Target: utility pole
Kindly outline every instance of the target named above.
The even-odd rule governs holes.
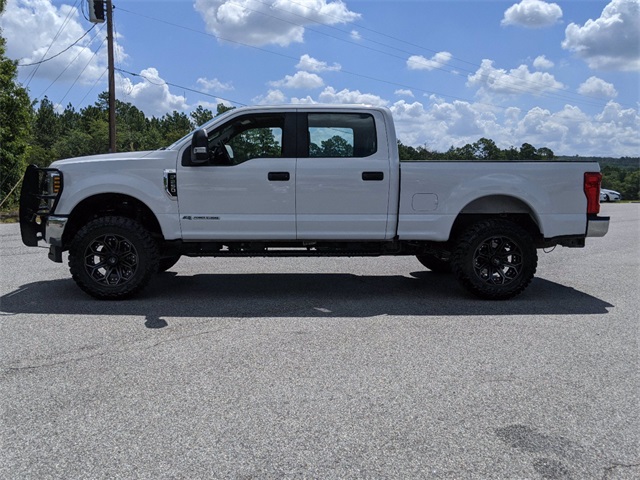
[[[107,33],[108,53],[108,84],[109,96],[108,100],[109,118],[109,149],[110,153],[116,153],[116,112],[115,91],[114,54],[113,45],[114,41],[113,34],[112,0],[106,0]]]
[[[116,153],[116,127],[115,104],[115,81],[114,56],[113,45],[114,41],[113,34],[112,0],[88,0],[89,20],[92,23],[104,23],[106,17],[107,27],[108,61],[108,105],[109,127],[109,152]],[[105,3],[106,5],[106,15],[105,14]]]

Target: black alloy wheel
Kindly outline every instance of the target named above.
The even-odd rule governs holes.
[[[69,266],[73,278],[82,290],[98,299],[117,299],[130,297],[146,286],[152,276],[158,269],[158,248],[150,234],[136,221],[123,217],[102,217],[89,222],[76,235],[69,249]]]
[[[457,278],[465,288],[480,298],[498,300],[511,298],[522,292],[531,282],[537,267],[537,253],[530,234],[519,226],[507,220],[499,219],[491,219],[474,224],[460,237],[452,256],[452,269]]]

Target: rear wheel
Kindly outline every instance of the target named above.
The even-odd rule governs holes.
[[[130,297],[145,287],[154,273],[158,270],[158,247],[148,231],[137,222],[129,218],[109,216],[96,219],[87,224],[76,234],[69,251],[69,266],[73,279],[83,291],[96,298],[103,299],[120,299]]]
[[[531,282],[537,267],[537,253],[530,234],[514,223],[500,219],[490,219],[471,226],[459,239],[452,255],[452,271],[464,287],[478,297],[485,299],[501,300],[511,298],[521,293]]]

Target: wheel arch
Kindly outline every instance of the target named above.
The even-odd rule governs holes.
[[[489,195],[477,198],[469,202],[461,209],[453,223],[451,230],[450,239],[455,239],[473,224],[489,218],[502,218],[507,219],[525,229],[532,237],[536,241],[543,239],[540,219],[533,208],[525,201],[514,196],[501,194],[499,195]]]
[[[151,209],[142,201],[132,196],[119,193],[104,193],[91,196],[83,200],[75,206],[69,216],[68,222],[63,235],[63,247],[68,247],[73,238],[80,229],[90,221],[104,216],[121,216],[137,221],[155,237],[162,237],[162,230],[158,219]]]

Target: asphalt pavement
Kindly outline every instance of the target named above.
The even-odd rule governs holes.
[[[640,268],[640,204],[606,204],[601,211],[613,218],[608,236],[589,240],[585,249],[559,248],[540,255],[537,277],[523,294],[506,302],[479,301],[465,292],[451,276],[430,273],[411,257],[270,259],[256,258],[225,259],[183,258],[168,272],[158,275],[141,295],[128,301],[96,301],[82,292],[71,279],[66,265],[48,261],[46,248],[23,247],[17,224],[0,225],[0,479],[257,479],[270,478],[365,479],[640,479],[639,356]]]

